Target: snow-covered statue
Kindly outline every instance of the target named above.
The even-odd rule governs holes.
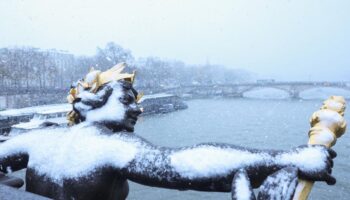
[[[26,190],[37,194],[56,199],[77,199],[90,200],[125,199],[128,193],[128,187],[127,180],[150,186],[184,190],[190,190],[224,192],[232,192],[233,199],[254,199],[251,189],[261,186],[260,198],[264,199],[275,198],[278,194],[281,198],[288,199],[294,191],[297,178],[315,181],[324,181],[330,184],[335,184],[335,178],[331,176],[332,160],[335,156],[335,152],[323,146],[317,145],[301,146],[287,151],[273,150],[258,150],[221,143],[208,143],[178,148],[171,148],[156,146],[136,134],[132,133],[138,116],[142,112],[137,103],[138,96],[132,85],[134,74],[122,74],[124,64],[120,64],[110,70],[103,72],[93,70],[71,90],[69,100],[73,105],[73,110],[69,115],[71,127],[56,127],[52,126],[13,137],[0,145],[0,171],[6,173],[12,170],[27,168],[26,175]],[[278,187],[281,182],[284,188]],[[275,194],[270,193],[275,190]]]

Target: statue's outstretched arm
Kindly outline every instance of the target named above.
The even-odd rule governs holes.
[[[100,167],[113,166],[123,177],[145,185],[184,190],[190,189],[204,191],[230,192],[233,177],[239,169],[245,169],[254,188],[259,186],[267,176],[284,167],[293,166],[299,170],[299,176],[309,180],[325,181],[330,184],[336,183],[334,178],[330,174],[334,152],[323,146],[303,146],[287,151],[257,150],[240,147],[228,144],[210,143],[175,149],[156,146],[133,134],[125,133],[115,133],[101,125],[85,124],[71,128],[53,128],[49,131],[45,129],[17,136],[0,145],[0,160],[1,170],[5,172],[10,168],[16,170],[27,166],[28,160],[27,152],[30,152],[31,167],[39,173],[45,174],[49,177],[70,178],[78,178],[89,174]],[[57,162],[56,154],[65,157],[70,157],[64,162]],[[88,162],[81,160],[79,156],[85,157]],[[59,170],[67,165],[72,166],[63,170]],[[77,165],[81,161],[86,162]]]
[[[244,148],[226,144],[202,144],[191,147],[177,149],[163,148],[159,148],[139,139],[137,142],[139,147],[138,152],[135,157],[122,171],[127,178],[131,180],[145,185],[177,189],[183,190],[190,189],[204,191],[216,191],[227,192],[231,191],[231,186],[232,180],[236,172],[240,169],[245,169],[251,181],[253,187],[258,187],[266,178],[269,175],[284,167],[293,166],[299,170],[299,176],[310,180],[325,181],[330,184],[334,184],[335,180],[330,174],[330,170],[332,166],[332,158],[336,156],[333,151],[321,146],[303,146],[287,151],[279,151],[257,150]]]

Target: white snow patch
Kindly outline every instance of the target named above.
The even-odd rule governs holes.
[[[325,126],[328,127],[330,127],[334,125],[334,124],[338,124],[339,128],[341,126],[344,120],[342,116],[338,113],[335,111],[330,110],[326,109],[324,109],[316,112],[315,114],[318,118],[320,123]]]
[[[96,70],[91,72],[90,72],[86,75],[85,80],[86,82],[90,84],[95,80],[96,80],[97,77],[100,72],[101,71]]]
[[[12,173],[12,168],[11,167],[7,167],[6,170],[8,173]]]
[[[235,194],[237,198],[237,199],[242,200],[251,200],[251,194],[250,187],[249,189],[250,184],[245,175],[241,173],[240,173],[235,181],[235,183],[236,189],[235,187],[236,192]]]
[[[198,177],[209,177],[213,175],[225,174],[235,169],[238,169],[248,165],[252,165],[256,164],[260,162],[270,162],[272,157],[267,154],[261,153],[253,153],[246,151],[219,147],[209,146],[202,146],[191,149],[187,149],[176,152],[170,155],[170,160],[171,164],[178,173],[185,177],[191,178]]]
[[[0,142],[5,141],[11,138],[8,136],[0,135]]]
[[[336,110],[341,110],[344,106],[343,104],[337,101],[332,99],[329,99],[325,101],[326,105],[330,108],[332,108]]]
[[[112,84],[113,90],[112,94],[111,95],[108,99],[105,105],[100,108],[88,111],[86,114],[86,121],[90,122],[105,121],[119,121],[123,119],[125,114],[125,109],[124,105],[120,102],[119,98],[123,96],[122,88],[121,88],[120,84],[116,82]]]
[[[83,123],[71,128],[44,129],[33,131],[20,135],[14,137],[0,145],[0,158],[22,152],[27,152],[30,156],[28,167],[34,168],[39,173],[47,176],[58,183],[65,178],[75,178],[87,175],[92,172],[98,167],[102,167],[107,165],[119,168],[123,167],[134,158],[138,151],[137,142],[133,142],[118,134],[108,136],[99,134],[99,130],[95,127]]]
[[[320,148],[323,148],[319,146],[315,146],[313,147],[305,148],[297,150],[296,152],[288,153],[284,153],[276,157],[276,161],[283,165],[294,165],[300,169],[304,171],[313,171],[325,169],[326,165],[327,154],[325,154],[323,149]]]
[[[247,151],[234,149],[210,146],[201,146],[191,149],[186,149],[170,154],[170,163],[181,176],[189,178],[208,177],[215,175],[226,174],[233,170],[235,170],[249,166],[253,166],[263,162],[267,165],[274,163],[287,166],[291,165],[295,166],[304,171],[315,171],[324,169],[326,166],[327,153],[325,153],[323,148],[318,146],[298,149],[294,152],[282,153],[273,158],[269,155],[265,153],[252,153]]]
[[[333,132],[329,129],[327,128],[324,128],[320,129],[316,129],[315,131],[317,134],[312,135],[312,140],[313,144],[330,144],[336,139]],[[313,130],[312,128],[311,130]]]

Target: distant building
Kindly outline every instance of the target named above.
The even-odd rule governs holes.
[[[74,60],[74,55],[70,53],[67,51],[52,49],[48,49],[50,50],[43,50],[44,52],[48,54],[51,59],[56,67],[58,71],[58,76],[56,76],[56,86],[63,88],[67,86],[70,82],[69,77],[71,77],[71,74],[70,74],[73,70],[74,64],[75,58]]]

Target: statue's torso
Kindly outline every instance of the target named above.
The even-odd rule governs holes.
[[[27,191],[55,199],[72,199],[79,200],[77,199],[92,200],[108,200],[125,199],[128,193],[128,186],[126,180],[119,178],[118,174],[112,169],[108,167],[100,168],[88,175],[73,179],[64,179],[59,182],[55,181],[55,182],[48,178],[44,175],[40,175],[34,170],[30,168],[27,169],[26,178],[26,189]]]

